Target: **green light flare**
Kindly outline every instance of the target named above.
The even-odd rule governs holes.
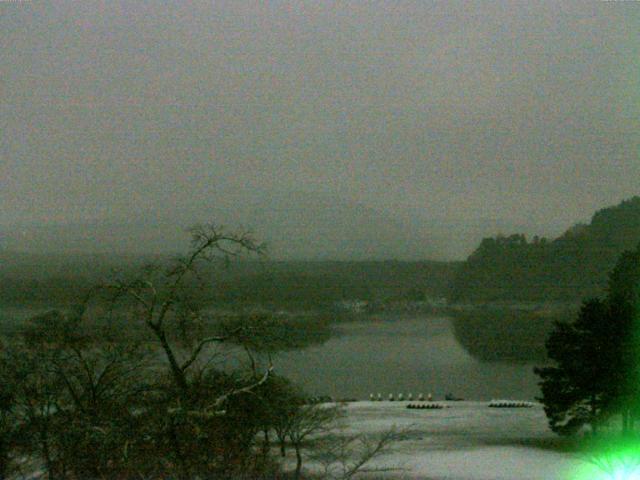
[[[567,477],[567,480],[640,480],[640,441],[636,439],[630,439],[622,441],[618,439],[610,439],[604,440],[600,439],[596,442],[592,442],[589,448],[585,449],[578,457],[585,462],[581,467],[572,470]]]
[[[593,465],[584,465],[583,467],[573,470],[567,478],[569,480],[640,480],[640,470],[630,472],[621,467],[611,472],[605,472],[599,468]]]

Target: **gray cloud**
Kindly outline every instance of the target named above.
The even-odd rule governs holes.
[[[379,231],[404,230],[412,250],[408,256],[462,257],[491,224],[551,235],[574,222],[586,220],[594,210],[638,193],[640,133],[639,9],[626,2],[571,3],[465,2],[250,2],[230,1],[189,4],[150,2],[5,2],[0,5],[2,83],[0,169],[0,226],[21,223],[66,223],[152,217],[198,219],[213,211],[233,222],[262,224],[251,204],[269,210],[269,198],[299,198],[298,192],[330,200],[343,217],[326,222],[348,222],[364,206],[385,219]],[[302,225],[299,237],[333,234],[329,228],[307,230]],[[261,227],[272,237],[283,222]],[[367,231],[376,232],[374,218]]]

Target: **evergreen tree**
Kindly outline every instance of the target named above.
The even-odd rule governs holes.
[[[599,299],[591,299],[584,302],[577,319],[572,323],[558,322],[546,343],[548,357],[555,362],[555,366],[534,369],[541,378],[542,402],[552,430],[561,434],[572,434],[583,425],[588,424],[595,427],[603,412],[603,404],[608,386],[609,363],[605,360],[608,352],[601,345],[606,339],[608,316],[606,304]]]
[[[561,434],[571,434],[587,423],[595,429],[599,421],[614,414],[621,414],[623,431],[633,428],[634,414],[640,410],[640,246],[636,251],[623,253],[609,277],[609,287],[605,300],[591,299],[584,302],[576,320],[570,323],[562,322],[557,323],[546,343],[548,356],[556,365],[534,369],[541,378],[542,401],[552,430]]]
[[[610,360],[612,367],[611,380],[615,387],[614,396],[610,402],[611,409],[622,414],[623,430],[627,430],[633,427],[633,422],[640,409],[640,244],[634,252],[626,252],[622,254],[610,275],[608,293],[607,297],[611,321],[609,337],[615,340],[609,349],[614,350]]]

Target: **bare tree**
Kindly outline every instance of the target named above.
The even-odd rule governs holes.
[[[401,429],[392,428],[377,435],[357,434],[342,434],[333,430],[331,434],[325,436],[320,439],[310,453],[312,461],[321,465],[323,473],[322,478],[330,480],[347,480],[352,478],[357,474],[370,473],[381,473],[402,470],[397,466],[375,467],[367,467],[371,461],[387,452],[390,446],[410,433],[411,428]]]
[[[301,478],[304,458],[307,457],[312,462],[321,466],[323,479],[347,480],[359,473],[397,471],[395,467],[381,468],[366,468],[370,461],[385,453],[391,444],[407,435],[411,429],[398,430],[393,428],[378,435],[350,434],[340,431],[345,427],[340,421],[345,415],[344,409],[339,405],[331,404],[308,404],[300,406],[289,415],[284,430],[295,452],[296,462],[294,477],[297,480]]]
[[[65,314],[55,311],[32,318],[22,329],[23,341],[18,345],[16,340],[10,359],[18,383],[15,391],[20,413],[17,423],[21,426],[21,457],[29,457],[41,464],[50,479],[65,478],[76,475],[100,478],[102,472],[122,472],[121,444],[127,439],[134,417],[133,411],[144,384],[146,356],[139,344],[112,337],[107,330],[85,325],[80,312]]]
[[[255,402],[261,401],[256,392],[271,376],[273,368],[270,361],[261,373],[254,367],[249,375],[227,374],[210,367],[211,345],[229,342],[243,345],[264,332],[250,322],[242,322],[230,329],[217,329],[212,321],[203,311],[200,293],[211,277],[206,269],[244,255],[262,255],[265,247],[257,243],[248,232],[231,233],[213,224],[191,228],[192,241],[188,255],[172,259],[168,265],[155,264],[147,265],[134,277],[121,276],[96,288],[87,299],[86,305],[94,307],[107,301],[108,316],[113,319],[125,317],[148,333],[162,354],[166,367],[166,386],[162,385],[161,376],[156,383],[160,392],[151,401],[155,406],[143,410],[153,447],[159,454],[157,471],[164,475],[170,471],[183,480],[200,476],[227,475],[232,471],[245,471],[252,456],[252,447],[259,422]],[[252,360],[251,349],[249,345],[246,350]],[[238,408],[233,404],[242,404],[245,408]]]
[[[228,341],[232,335],[218,335],[198,336],[206,322],[194,294],[194,281],[196,287],[204,282],[201,271],[203,264],[228,260],[247,254],[264,254],[265,246],[256,242],[249,232],[231,233],[220,227],[212,224],[193,227],[190,231],[192,237],[191,248],[187,256],[175,258],[169,267],[163,268],[159,265],[148,265],[137,277],[127,280],[118,280],[99,286],[98,291],[108,292],[112,311],[124,303],[152,334],[163,352],[184,407],[190,403],[188,372],[199,360],[209,344]],[[271,366],[252,384],[222,394],[210,401],[209,408],[211,412],[220,411],[225,402],[232,396],[249,392],[266,381],[271,371]],[[171,333],[180,332],[180,339]]]
[[[286,434],[290,440],[295,452],[296,458],[295,480],[300,478],[303,463],[302,450],[304,443],[312,437],[321,434],[328,434],[335,426],[336,420],[342,416],[342,411],[339,406],[322,404],[301,405],[290,417],[285,428]]]
[[[18,432],[17,417],[17,403],[16,399],[17,387],[17,379],[15,373],[16,367],[10,359],[6,351],[0,341],[0,447],[0,480],[7,479],[16,466],[12,457],[15,438]]]
[[[198,288],[211,278],[206,265],[246,254],[262,254],[263,248],[246,233],[230,234],[212,225],[193,229],[190,253],[167,264],[148,265],[133,276],[120,275],[93,290],[79,310],[67,313],[53,312],[32,319],[22,331],[21,341],[10,356],[0,355],[0,379],[5,384],[0,392],[0,479],[7,474],[12,458],[23,458],[31,462],[26,468],[44,470],[48,479],[169,478],[188,480],[199,478],[253,478],[277,471],[280,467],[270,454],[269,435],[274,429],[282,440],[287,440],[296,452],[296,479],[301,477],[304,449],[314,450],[321,438],[331,435],[342,410],[336,406],[305,404],[304,395],[287,380],[273,375],[271,353],[299,347],[313,340],[301,326],[267,315],[236,317],[214,322],[206,315]],[[356,473],[388,443],[386,438],[379,445],[358,438],[343,445],[342,454],[357,452],[355,463],[344,458],[344,479]],[[212,361],[216,354],[212,344],[231,343],[244,349],[250,361],[249,370],[216,368]],[[260,450],[257,443],[261,431],[266,439]],[[256,361],[255,354],[265,355],[269,363]],[[25,442],[16,444],[16,426]],[[346,448],[357,440],[360,450]]]

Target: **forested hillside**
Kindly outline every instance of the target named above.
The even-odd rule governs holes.
[[[389,302],[420,301],[447,296],[460,262],[425,262],[375,261],[368,262],[260,261],[239,261],[226,266],[211,264],[201,272],[206,286],[198,290],[202,303],[226,308],[261,307],[281,309],[324,309],[344,300],[361,300],[369,302]],[[111,257],[95,255],[73,256],[48,256],[0,252],[0,306],[64,306],[77,302],[90,287],[111,277],[114,270],[125,274],[151,260],[166,262],[168,257]]]
[[[640,242],[640,197],[636,196],[615,206],[603,209],[595,213],[589,225],[579,224],[570,228],[560,237],[552,241],[536,237],[531,241],[519,234],[485,239],[458,271],[451,293],[450,300],[457,303],[500,302],[578,302],[585,297],[601,294],[606,285],[607,274],[613,267],[619,254],[625,250],[634,249]]]

